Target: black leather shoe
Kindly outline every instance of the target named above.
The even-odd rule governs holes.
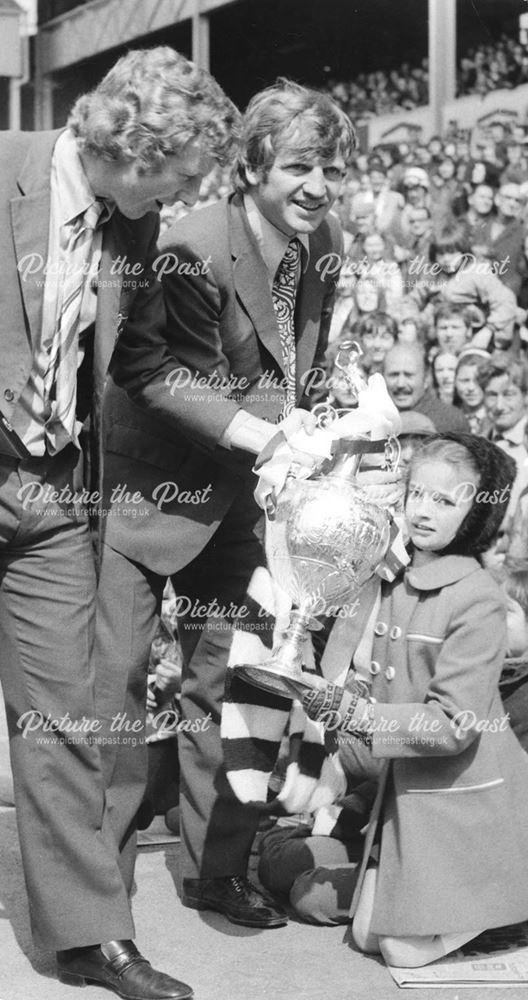
[[[200,910],[210,909],[222,913],[233,923],[250,927],[271,928],[287,925],[288,919],[286,912],[279,907],[271,897],[261,892],[247,879],[236,875],[211,879],[196,879],[184,878],[183,883],[182,901],[185,906]]]
[[[147,960],[143,958],[131,941],[113,941],[101,946],[71,949],[57,952],[58,977],[60,982],[74,986],[84,986],[90,983],[104,986],[112,990],[125,1000],[182,1000],[192,997],[193,991],[190,986],[154,969]]]

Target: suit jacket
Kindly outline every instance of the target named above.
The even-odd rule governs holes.
[[[200,553],[234,501],[254,507],[255,521],[259,515],[251,494],[256,484],[251,470],[254,458],[245,452],[224,449],[218,443],[233,417],[241,408],[273,423],[279,418],[284,400],[282,358],[273,303],[267,273],[240,197],[236,196],[185,216],[162,238],[156,267],[163,284],[167,314],[165,344],[160,346],[157,331],[147,332],[139,344],[130,331],[121,338],[112,367],[115,384],[110,384],[105,397],[106,447],[105,493],[109,501],[114,493],[113,515],[108,519],[106,543],[160,574],[175,573]],[[297,397],[300,404],[306,392],[303,377],[310,369],[323,365],[342,245],[339,223],[329,216],[310,238],[309,260],[305,260],[296,299]],[[115,502],[120,487],[129,497]],[[140,493],[143,502],[130,501],[131,495]]]
[[[6,132],[0,136],[0,249],[2,265],[1,305],[2,325],[2,364],[0,372],[0,406],[7,418],[11,416],[30,372],[34,345],[38,342],[41,327],[45,273],[49,233],[51,159],[59,131],[31,133]],[[78,415],[82,420],[92,411],[91,467],[97,475],[102,451],[101,422],[101,402],[106,374],[117,336],[129,317],[135,332],[142,322],[149,326],[162,323],[163,307],[157,281],[149,288],[145,279],[148,258],[153,256],[158,230],[157,216],[152,213],[137,221],[129,221],[116,210],[103,230],[102,256],[94,335],[87,349],[86,358],[78,377]]]

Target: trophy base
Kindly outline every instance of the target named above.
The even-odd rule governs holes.
[[[282,664],[275,665],[271,660],[259,665],[239,665],[234,668],[235,674],[253,686],[265,691],[276,694],[287,699],[292,700],[301,696],[302,688],[307,686],[302,670],[296,669],[288,671]]]
[[[308,611],[297,609],[292,611],[288,628],[281,643],[276,646],[270,659],[260,664],[247,664],[236,666],[234,672],[250,684],[270,693],[273,693],[290,700],[301,697],[307,686],[302,666],[302,645],[312,618]]]

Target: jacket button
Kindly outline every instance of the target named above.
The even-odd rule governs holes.
[[[13,390],[7,388],[4,392],[4,397],[8,402],[12,402],[14,399],[14,394]]]
[[[386,634],[388,630],[388,625],[384,622],[380,621],[376,623],[374,631],[375,635],[382,636]]]
[[[370,666],[370,670],[371,674],[376,675],[380,673],[381,667],[378,661],[372,660]]]
[[[393,641],[394,640],[401,638],[402,634],[402,629],[398,626],[396,625],[391,628],[390,633],[390,637]]]
[[[395,675],[395,671],[394,667],[390,666],[388,666],[385,671],[385,676],[388,681],[392,681],[394,679]]]

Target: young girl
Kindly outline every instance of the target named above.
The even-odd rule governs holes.
[[[413,558],[402,579],[382,585],[381,599],[372,616],[372,646],[366,659],[370,685],[354,678],[344,691],[319,679],[307,679],[303,700],[305,712],[318,719],[339,721],[342,764],[353,775],[358,738],[367,744],[373,762],[385,762],[371,815],[362,865],[349,867],[350,900],[355,883],[352,931],[357,946],[365,952],[380,952],[390,965],[409,967],[429,964],[490,928],[528,919],[528,837],[528,758],[513,735],[497,690],[506,644],[506,613],[502,592],[477,560],[499,529],[514,472],[513,465],[494,444],[471,435],[451,434],[432,438],[412,457],[405,511]],[[311,899],[319,909],[324,878],[320,867],[296,880],[292,899],[305,919],[320,919],[310,912]]]

